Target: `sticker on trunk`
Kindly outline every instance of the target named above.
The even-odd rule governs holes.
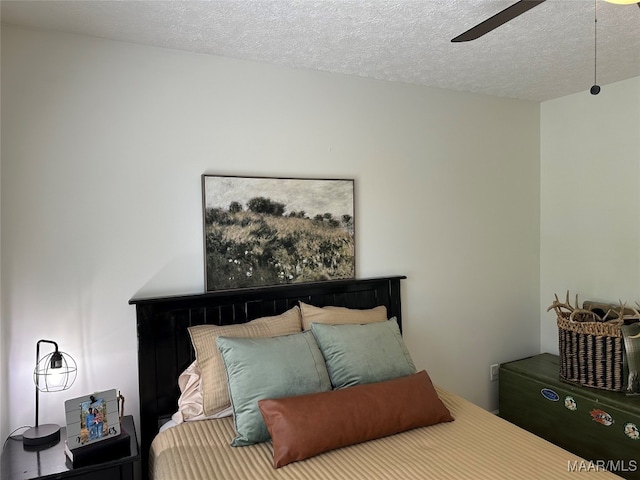
[[[554,390],[547,388],[542,388],[541,391],[542,396],[546,398],[547,400],[554,401],[554,402],[559,400],[559,396]]]
[[[590,413],[593,420],[605,426],[613,425],[614,421],[611,415],[604,411],[599,409],[593,409]]]
[[[567,409],[573,411],[577,410],[577,403],[573,397],[571,396],[566,396],[564,400],[564,404]]]
[[[638,428],[635,424],[631,423],[626,423],[624,427],[624,433],[630,438],[634,440],[638,440],[640,437],[640,432]]]

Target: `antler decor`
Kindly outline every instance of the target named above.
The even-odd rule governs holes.
[[[596,312],[579,307],[578,293],[575,297],[575,306],[570,305],[569,292],[567,289],[565,302],[561,302],[556,294],[554,294],[555,299],[551,306],[546,311],[554,310],[558,318],[563,318],[578,322],[600,322],[605,321]]]
[[[618,313],[617,311],[618,318],[622,320],[624,324],[629,324],[634,323],[640,320],[640,312],[636,308],[628,307],[627,308],[626,303],[622,303],[620,300],[620,309]],[[636,301],[636,305],[640,308],[640,304]]]
[[[580,307],[577,293],[575,297],[575,306],[571,305],[569,297],[569,291],[567,291],[565,301],[561,302],[556,294],[554,294],[555,299],[546,311],[554,310],[558,318],[561,318],[576,322],[594,322],[626,324],[634,323],[640,320],[640,303],[636,302],[638,309],[628,306],[620,300],[618,308],[611,304],[607,304],[585,301],[582,307]],[[604,312],[606,310],[603,316],[597,312]]]

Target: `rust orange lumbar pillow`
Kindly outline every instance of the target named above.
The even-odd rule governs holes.
[[[417,428],[455,420],[438,396],[426,371],[422,371],[412,375],[382,382],[355,386],[333,391],[285,398],[259,400],[258,405],[273,442],[274,467],[277,468],[331,450]]]

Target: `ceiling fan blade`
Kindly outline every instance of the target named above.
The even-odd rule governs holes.
[[[452,39],[451,42],[464,42],[474,40],[486,34],[540,4],[546,0],[519,0],[519,1],[503,10],[491,17]]]

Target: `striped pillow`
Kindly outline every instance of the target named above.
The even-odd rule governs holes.
[[[301,332],[301,315],[299,307],[296,306],[280,315],[260,318],[243,324],[217,326],[213,325],[200,325],[187,328],[196,354],[196,361],[201,373],[201,388],[203,399],[203,411],[206,416],[211,416],[230,406],[230,401],[227,384],[227,378],[221,356],[216,344],[216,340],[219,336],[242,338],[262,338],[293,334]]]
[[[299,302],[302,316],[302,326],[305,331],[311,329],[311,323],[336,324],[363,324],[386,321],[388,319],[386,307],[383,305],[368,309],[354,309],[343,307],[332,306],[320,307],[309,305],[303,302]]]

